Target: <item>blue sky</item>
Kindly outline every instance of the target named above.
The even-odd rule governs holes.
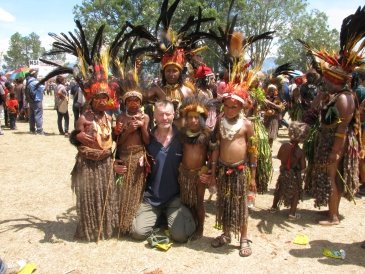
[[[27,35],[34,31],[41,37],[42,45],[47,48],[54,40],[48,36],[49,32],[57,33],[71,31],[75,28],[73,17],[73,7],[77,4],[81,4],[83,0],[0,0],[0,53],[6,51],[11,35],[18,31],[23,35]],[[308,0],[309,8],[323,11],[329,16],[329,27],[339,29],[343,18],[349,14],[354,12],[357,7],[364,4],[364,0]]]

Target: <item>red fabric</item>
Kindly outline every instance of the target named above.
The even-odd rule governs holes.
[[[203,64],[204,65],[199,66],[195,73],[194,77],[198,79],[201,78],[203,78],[209,75],[213,75],[212,69],[209,67]]]
[[[8,109],[11,113],[16,113],[18,109],[18,101],[15,99],[11,99],[7,101],[6,104],[6,105]]]

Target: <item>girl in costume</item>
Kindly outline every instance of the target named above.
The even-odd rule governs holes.
[[[145,184],[146,174],[149,164],[147,160],[145,145],[149,144],[149,128],[148,130],[149,119],[148,115],[145,115],[141,109],[142,99],[142,95],[135,80],[133,84],[128,84],[125,80],[123,86],[125,93],[122,98],[125,108],[125,112],[118,116],[113,133],[117,144],[115,170],[117,174],[118,210],[118,235],[129,233],[131,230],[133,220],[142,200]],[[128,169],[120,172],[118,169],[120,165]]]
[[[296,214],[296,209],[300,198],[301,200],[303,189],[302,185],[303,183],[303,178],[302,173],[306,167],[305,155],[303,150],[299,147],[299,143],[305,140],[309,128],[306,124],[297,122],[292,122],[289,127],[289,134],[290,142],[282,144],[278,152],[277,158],[281,161],[280,172],[277,182],[271,212],[277,211],[280,204],[283,203],[285,207],[290,207],[289,215],[289,219],[296,219],[300,218],[300,214]]]

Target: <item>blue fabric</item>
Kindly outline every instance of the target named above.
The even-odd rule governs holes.
[[[39,82],[36,78],[32,77],[29,77],[28,81],[27,79],[30,88],[33,92],[35,94],[35,98],[34,100],[35,102],[39,102],[43,101],[43,94],[45,87],[44,85],[39,85],[36,89],[35,87],[38,82]]]
[[[286,82],[285,81],[282,85],[282,88],[280,93],[279,94],[279,98],[280,96],[282,100],[288,102],[290,102],[291,98],[290,97],[290,93],[289,84]]]
[[[42,102],[29,102],[29,108],[30,112],[29,115],[29,119],[30,131],[33,132],[42,133],[43,131],[43,109]]]
[[[147,148],[148,152],[153,158],[155,162],[152,167],[151,172],[147,178],[146,190],[144,194],[145,201],[153,206],[159,206],[168,202],[179,195],[178,172],[182,157],[182,145],[178,137],[178,131],[174,126],[174,135],[170,143],[167,147],[163,147],[162,144],[157,141],[153,134],[151,134],[151,141]]]
[[[359,104],[365,99],[365,87],[361,85],[359,85],[355,90],[356,96],[358,100]]]

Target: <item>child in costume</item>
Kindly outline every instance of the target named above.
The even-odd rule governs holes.
[[[278,206],[282,203],[287,207],[290,207],[289,214],[289,219],[299,219],[300,215],[296,213],[297,206],[302,196],[303,188],[303,172],[306,167],[305,155],[303,150],[299,147],[299,143],[304,141],[309,129],[306,124],[298,122],[292,122],[289,127],[289,134],[290,142],[282,144],[278,152],[277,158],[281,161],[280,174],[277,181],[272,208],[271,211],[274,212],[278,210]]]
[[[223,116],[218,121],[219,132],[217,137],[218,149],[212,152],[212,176],[213,184],[215,184],[215,177],[217,173],[217,208],[216,221],[217,225],[222,227],[223,234],[214,239],[211,244],[215,248],[220,247],[231,241],[231,233],[233,230],[234,235],[240,234],[240,248],[239,255],[243,257],[250,256],[252,252],[250,244],[252,242],[247,238],[248,218],[247,195],[248,190],[256,192],[256,187],[255,176],[257,164],[257,146],[255,145],[253,124],[243,115],[243,108],[246,103],[247,93],[248,86],[229,83],[223,96]]]
[[[125,108],[125,112],[118,116],[113,133],[115,137],[117,145],[116,160],[114,169],[120,178],[117,178],[119,207],[118,214],[119,221],[118,230],[118,235],[131,232],[132,223],[136,213],[140,205],[145,187],[146,171],[148,165],[145,146],[149,144],[149,131],[148,126],[150,118],[141,111],[142,95],[139,91],[137,85],[133,88],[126,91],[122,98]],[[118,169],[121,165],[127,168],[126,173],[123,169],[120,173]],[[122,87],[126,90],[126,84]]]
[[[197,229],[193,237],[195,239],[202,237],[205,216],[204,201],[204,197],[206,186],[210,179],[209,175],[207,174],[208,168],[206,165],[210,136],[209,129],[205,124],[208,115],[207,104],[208,100],[203,96],[186,98],[181,108],[182,116],[185,121],[185,125],[181,131],[181,137],[183,145],[183,156],[179,171],[180,197],[182,202],[190,208],[197,223]]]

